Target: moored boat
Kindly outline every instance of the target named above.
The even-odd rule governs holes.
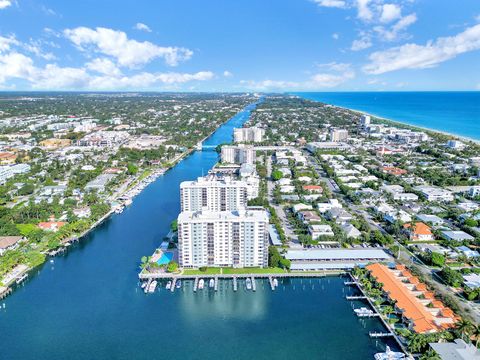
[[[212,288],[214,287],[215,283],[214,279],[213,278],[209,280],[209,287]]]
[[[170,289],[172,284],[172,282],[170,281],[168,281],[165,288],[168,289]]]
[[[252,288],[252,282],[250,278],[247,278],[246,281],[246,286],[247,290],[251,290]]]
[[[374,355],[374,359],[377,360],[394,360],[405,359],[405,354],[401,352],[395,352],[391,350],[389,346],[387,346],[386,349],[386,351],[382,353],[377,353]]]
[[[203,289],[204,287],[204,280],[202,279],[200,279],[198,283],[198,289]]]
[[[151,293],[155,292],[156,287],[157,285],[157,281],[155,280],[151,282],[147,289],[148,294],[149,293]]]

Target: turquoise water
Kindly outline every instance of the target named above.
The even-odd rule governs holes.
[[[268,359],[317,359],[348,360],[371,359],[374,353],[384,348],[384,342],[370,339],[367,332],[383,328],[377,319],[360,320],[353,315],[352,306],[344,297],[351,289],[345,287],[341,277],[283,280],[276,291],[271,291],[267,283],[258,281],[256,292],[246,291],[243,281],[234,293],[230,281],[221,281],[218,293],[205,289],[193,294],[192,282],[184,282],[181,289],[171,293],[162,282],[155,294],[144,294],[138,283],[138,274],[141,257],[152,253],[169,231],[170,223],[179,213],[179,185],[181,181],[194,179],[212,167],[217,160],[217,153],[210,151],[194,153],[146,188],[123,213],[112,217],[62,256],[34,271],[29,280],[3,302],[7,307],[0,309],[0,360],[90,360],[103,359],[126,360],[179,359],[231,359],[235,360]],[[231,141],[233,127],[241,126],[249,117],[250,107],[231,120],[206,141],[207,146]]]
[[[157,264],[162,265],[168,264],[173,258],[173,253],[171,252],[164,252],[161,257],[157,260]]]
[[[475,139],[480,141],[480,92],[339,92],[333,93],[323,92],[321,93],[294,93],[304,98],[339,106],[362,111],[381,117],[413,125],[429,128]]]

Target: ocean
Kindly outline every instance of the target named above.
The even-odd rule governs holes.
[[[376,116],[415,126],[423,127],[477,140],[480,140],[480,92],[304,92],[292,94],[308,99],[360,111],[366,112]]]

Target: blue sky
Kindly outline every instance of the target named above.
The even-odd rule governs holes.
[[[76,1],[54,0],[0,0],[0,90],[120,90],[215,91],[352,91],[449,90],[480,90],[480,0],[194,0],[86,0]]]

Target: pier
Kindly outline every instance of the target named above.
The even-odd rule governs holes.
[[[175,274],[164,272],[140,272],[138,276],[140,280],[155,279],[170,279],[174,277],[181,279],[190,279],[201,278],[208,279],[217,277],[220,279],[231,279],[235,277],[240,278],[249,278],[253,277],[258,278],[263,278],[267,279],[271,277],[274,278],[320,278],[327,277],[330,275],[334,276],[347,274],[345,271],[335,271],[337,270],[329,272],[296,272],[274,273],[261,273],[229,274],[197,274],[191,275],[179,274]]]
[[[171,287],[170,286],[170,291],[173,293],[175,289],[177,279],[175,276],[172,280]]]
[[[215,277],[214,282],[215,280],[214,286],[214,290],[217,291],[218,291],[218,277],[219,276]]]
[[[193,290],[195,292],[197,291],[199,278],[195,278]]]
[[[394,337],[394,334],[391,332],[369,332],[369,336],[372,338],[381,338],[390,337]]]
[[[349,300],[360,300],[367,299],[367,297],[365,296],[348,296],[347,294],[346,299]]]
[[[256,291],[256,284],[255,279],[252,275],[251,279],[252,283],[252,290],[255,291]]]
[[[233,290],[236,291],[237,291],[238,288],[237,283],[237,278],[235,275],[233,278]]]
[[[367,318],[380,317],[380,315],[381,314],[373,312],[375,313],[356,314],[356,315],[361,318]]]
[[[268,277],[271,289],[273,291],[275,290],[275,286],[274,284],[273,277],[271,276]]]
[[[0,299],[3,299],[7,297],[12,291],[12,289],[8,287],[0,287]]]

